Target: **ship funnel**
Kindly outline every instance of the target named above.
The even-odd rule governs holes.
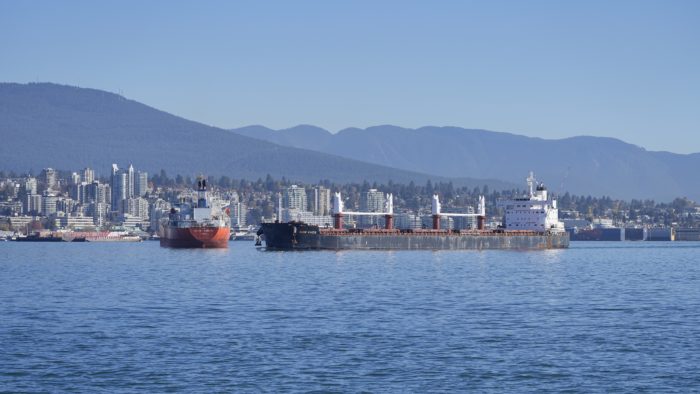
[[[332,204],[332,214],[342,214],[343,212],[343,203],[342,201],[340,192],[336,192],[333,197]]]
[[[387,214],[393,214],[393,194],[389,193],[387,196],[385,210]]]
[[[440,215],[441,208],[441,204],[440,204],[438,195],[436,194],[434,194],[432,198],[432,215]]]

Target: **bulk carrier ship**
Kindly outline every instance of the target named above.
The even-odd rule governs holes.
[[[265,241],[267,250],[302,250],[325,249],[332,250],[355,249],[380,250],[405,250],[516,249],[522,250],[567,248],[569,244],[569,234],[565,231],[563,223],[558,220],[558,210],[556,200],[550,197],[546,188],[542,183],[537,183],[532,173],[527,179],[529,194],[519,198],[498,201],[498,206],[504,209],[502,225],[496,229],[486,229],[485,197],[479,196],[478,214],[442,213],[438,195],[432,197],[432,229],[393,229],[393,199],[391,193],[387,197],[386,211],[382,213],[368,212],[344,212],[340,193],[334,193],[332,211],[334,224],[332,228],[325,228],[300,222],[274,223],[263,223],[257,234]],[[380,215],[385,217],[385,229],[344,229],[343,220],[344,215]],[[476,217],[477,229],[453,230],[440,229],[440,217]]]
[[[182,248],[227,248],[230,234],[230,219],[227,212],[223,210],[216,204],[212,204],[208,196],[206,179],[199,177],[197,187],[197,200],[178,204],[171,209],[169,215],[161,223],[160,245],[165,247]]]

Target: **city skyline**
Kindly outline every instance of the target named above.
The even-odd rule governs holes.
[[[7,2],[0,5],[0,33],[9,39],[2,45],[9,62],[0,63],[0,72],[8,82],[44,81],[109,90],[189,119],[224,128],[261,124],[277,129],[311,123],[335,132],[344,128],[391,124],[412,128],[430,125],[449,125],[509,132],[550,139],[582,135],[611,136],[650,149],[683,153],[700,152],[695,104],[700,101],[700,53],[697,49],[699,3],[687,1],[669,3],[653,2],[521,3],[504,1],[491,3],[454,3],[435,5],[402,2],[341,4],[304,2],[292,4],[210,2],[203,4],[152,2],[144,4],[101,3]]]

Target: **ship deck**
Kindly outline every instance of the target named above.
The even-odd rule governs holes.
[[[319,234],[325,236],[355,236],[359,235],[380,236],[470,236],[501,236],[505,237],[520,236],[541,236],[551,234],[548,232],[541,232],[521,230],[445,230],[423,229],[343,229],[321,228]]]

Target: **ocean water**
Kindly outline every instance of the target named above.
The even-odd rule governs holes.
[[[156,242],[103,244],[85,243],[24,243],[0,242],[0,392],[308,392],[446,392],[684,392],[700,390],[700,243],[573,243],[569,250],[537,251],[265,252],[246,242],[232,242],[229,250],[175,250],[160,248]]]

